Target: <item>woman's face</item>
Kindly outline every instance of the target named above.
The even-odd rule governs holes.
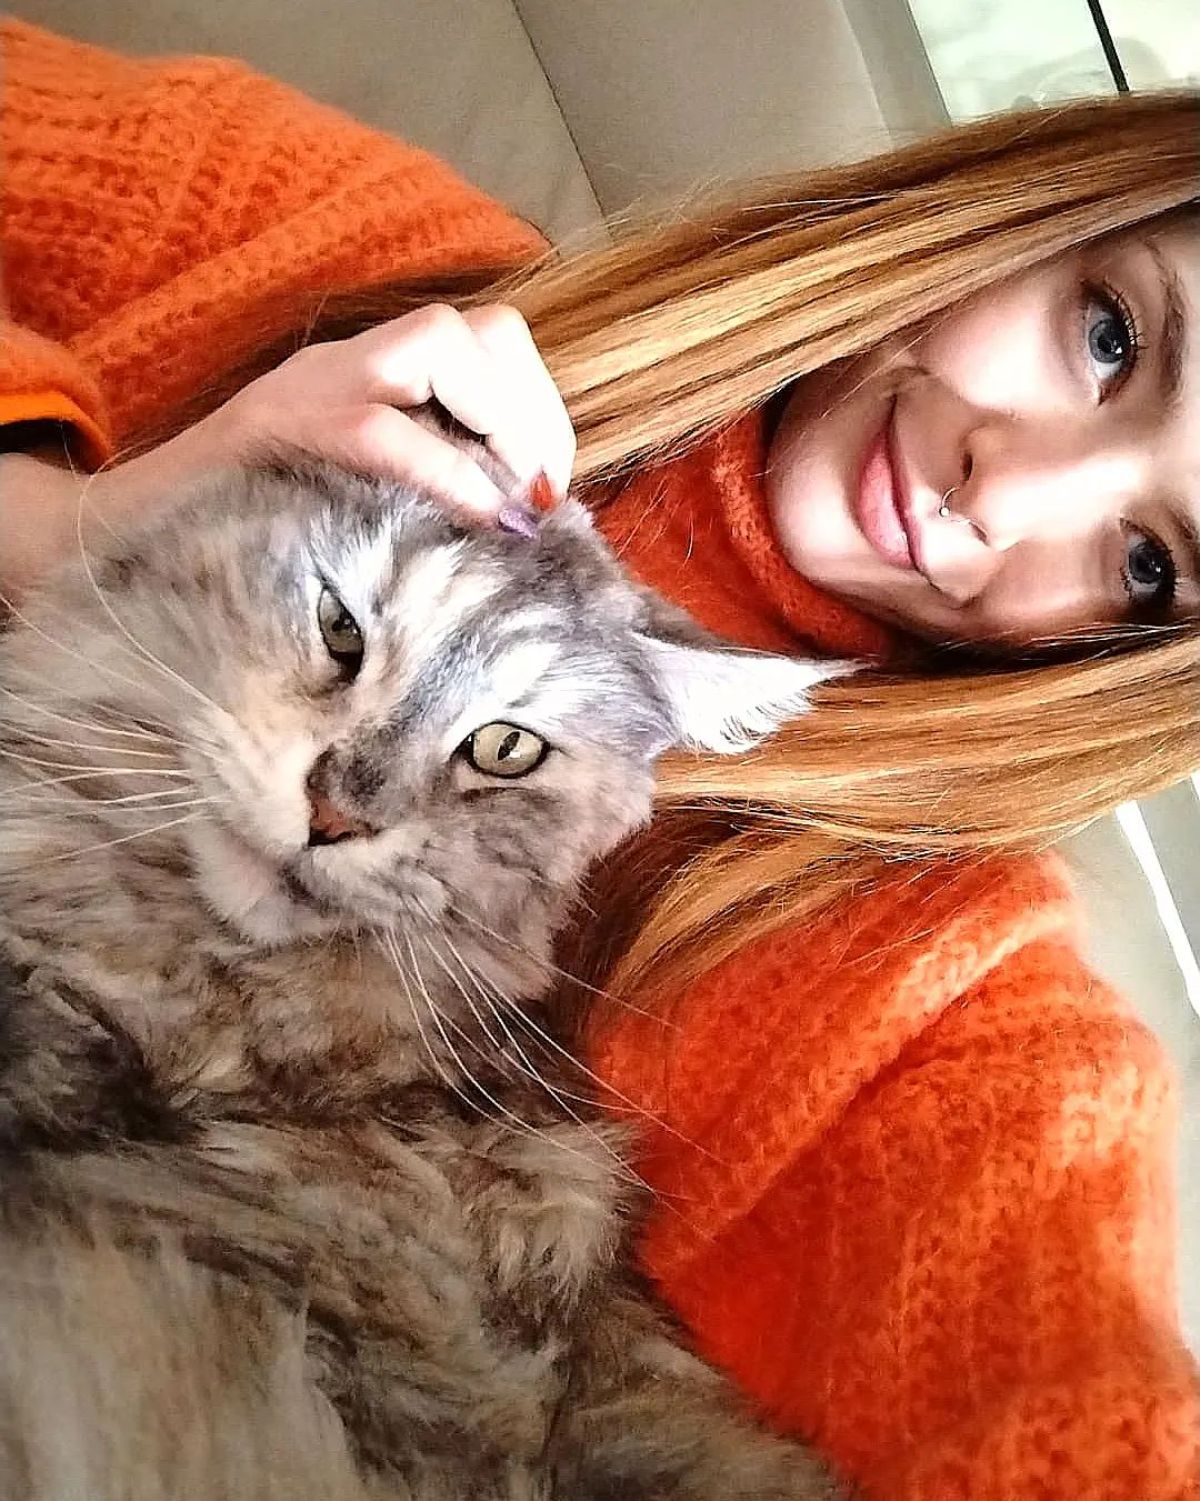
[[[799,381],[787,400],[769,452],[768,497],[780,545],[798,572],[869,613],[926,639],[1017,646],[1091,625],[1200,616],[1200,243],[1190,227],[1105,240],[1023,274],[947,316],[907,348],[895,341],[834,371]],[[949,519],[938,511],[951,487]]]

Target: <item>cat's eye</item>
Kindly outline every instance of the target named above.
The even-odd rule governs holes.
[[[331,589],[326,586],[321,589],[317,607],[317,619],[323,642],[329,654],[349,676],[353,676],[361,665],[364,649],[363,639],[359,626],[342,601]]]
[[[513,779],[525,776],[543,762],[551,747],[542,738],[518,726],[504,722],[494,722],[477,729],[464,743],[462,751],[469,763],[478,771],[489,776]]]

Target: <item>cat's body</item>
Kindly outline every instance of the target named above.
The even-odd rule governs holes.
[[[798,708],[818,670],[709,650],[661,628],[572,507],[547,522],[538,538],[461,535],[418,497],[324,470],[230,478],[125,541],[89,538],[89,560],[64,573],[0,642],[0,1497],[34,1501],[609,1501],[806,1501],[833,1493],[814,1461],[746,1423],[721,1380],[685,1350],[630,1268],[630,1212],[636,1205],[623,1130],[593,1102],[603,1091],[567,1058],[555,1028],[550,947],[585,868],[646,816],[653,756],[680,739],[722,748]]]

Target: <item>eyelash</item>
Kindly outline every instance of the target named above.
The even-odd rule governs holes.
[[[1127,523],[1123,528],[1125,539],[1125,562],[1121,570],[1122,584],[1130,600],[1133,614],[1144,620],[1159,620],[1169,612],[1174,603],[1178,587],[1178,571],[1172,550],[1158,535],[1144,526]],[[1157,593],[1149,599],[1137,594],[1129,570],[1130,536],[1137,536],[1152,544],[1159,552],[1165,563],[1164,579]]]
[[[1135,615],[1144,619],[1161,618],[1170,611],[1177,595],[1178,571],[1172,550],[1158,535],[1144,527],[1127,524],[1123,529],[1126,540],[1125,563],[1121,570],[1122,583]],[[1142,334],[1133,310],[1123,295],[1110,283],[1084,286],[1085,344],[1088,337],[1087,314],[1092,305],[1101,307],[1122,326],[1122,343],[1128,352],[1122,367],[1101,386],[1101,401],[1107,399],[1126,382],[1133,372],[1144,349]],[[1164,565],[1162,582],[1155,594],[1149,598],[1139,594],[1130,572],[1130,536],[1139,537],[1154,548]],[[1093,359],[1089,348],[1087,358]]]
[[[1102,306],[1119,321],[1123,329],[1128,348],[1128,355],[1123,368],[1102,385],[1101,400],[1106,399],[1124,384],[1134,371],[1144,347],[1141,331],[1133,310],[1123,295],[1109,283],[1085,284],[1084,291],[1085,345],[1087,338],[1086,320],[1088,308],[1094,304]]]

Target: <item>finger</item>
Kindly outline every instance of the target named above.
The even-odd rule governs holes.
[[[473,524],[494,525],[505,498],[480,467],[459,448],[391,406],[375,405],[359,408],[343,422],[324,425],[319,439],[309,438],[303,446],[336,463],[410,483],[442,501],[455,518]]]
[[[510,389],[519,404],[519,415],[530,444],[539,457],[538,469],[545,473],[559,499],[567,493],[576,454],[576,438],[567,410],[523,317],[513,308],[501,304],[467,311],[464,320],[510,382]]]
[[[522,383],[498,362],[461,314],[446,306],[434,305],[362,335],[343,354],[367,362],[369,399],[401,407],[417,406],[433,399],[461,423],[482,438],[522,484],[529,484],[543,463],[534,427],[522,417]]]

